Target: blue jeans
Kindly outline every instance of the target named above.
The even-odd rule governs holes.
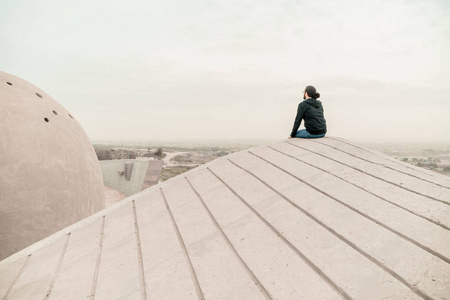
[[[325,136],[325,134],[320,134],[316,135],[310,134],[306,129],[302,129],[298,131],[297,132],[295,136],[297,138],[320,138]]]

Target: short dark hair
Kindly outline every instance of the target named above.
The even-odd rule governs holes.
[[[305,92],[309,94],[307,95],[311,97],[311,98],[318,99],[320,97],[320,93],[317,92],[315,87],[310,85],[309,85],[305,88]]]

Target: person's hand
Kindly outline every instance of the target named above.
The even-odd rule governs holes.
[[[288,139],[291,139],[293,137],[289,136]]]

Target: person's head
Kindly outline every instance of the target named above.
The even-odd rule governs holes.
[[[303,99],[311,98],[316,99],[318,99],[320,97],[320,93],[317,92],[315,87],[310,85],[306,87],[303,93]]]

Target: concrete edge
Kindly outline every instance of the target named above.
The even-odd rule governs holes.
[[[100,211],[65,228],[19,251],[0,261],[0,268],[6,265],[17,261],[51,244],[60,238],[95,221],[96,220],[130,203],[134,200],[165,186],[178,179],[186,177],[189,173],[203,170],[210,166],[221,162],[238,153],[247,152],[255,149],[267,147],[267,145],[259,145],[245,150],[241,150],[216,159],[186,172],[178,175],[156,185],[148,188],[124,199],[116,203],[111,206]],[[283,140],[279,142],[285,141]]]

